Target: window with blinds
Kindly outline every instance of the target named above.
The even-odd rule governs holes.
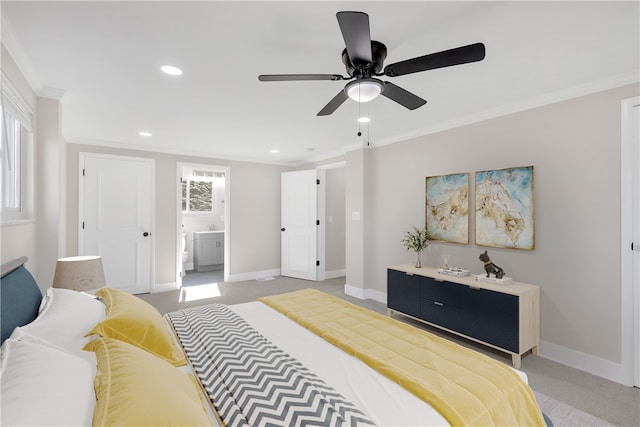
[[[0,211],[3,224],[33,219],[34,194],[33,189],[33,154],[32,111],[3,73],[0,82],[1,86],[0,121],[0,132],[2,136],[2,142],[0,146],[0,180],[1,202]]]

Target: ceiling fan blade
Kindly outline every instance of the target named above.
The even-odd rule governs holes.
[[[400,87],[390,82],[385,82],[385,87],[381,94],[382,95],[400,104],[410,110],[413,110],[418,108],[427,103],[427,101]]]
[[[345,11],[336,13],[337,18],[343,37],[350,62],[356,66],[360,64],[367,64],[372,62],[372,57],[370,33],[369,18],[367,14],[362,12],[352,12]]]
[[[477,43],[460,47],[418,57],[388,65],[384,69],[383,74],[390,77],[400,76],[412,73],[480,61],[484,59],[485,55],[485,47],[483,43]]]
[[[324,116],[332,114],[335,110],[345,102],[348,97],[344,90],[341,90],[316,116]]]
[[[275,75],[259,75],[258,79],[265,82],[272,81],[297,81],[320,80],[329,80],[333,81],[346,79],[343,76],[335,74],[279,74]]]

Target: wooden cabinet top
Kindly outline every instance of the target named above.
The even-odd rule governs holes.
[[[539,294],[539,286],[514,281],[507,283],[497,283],[489,281],[475,279],[475,273],[465,277],[460,277],[448,274],[439,273],[436,268],[428,267],[417,268],[411,264],[402,264],[386,267],[389,269],[404,272],[410,275],[416,275],[433,278],[438,281],[444,281],[466,285],[472,288],[481,289],[485,289],[497,292],[519,296],[533,292]]]

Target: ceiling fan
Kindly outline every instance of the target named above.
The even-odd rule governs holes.
[[[363,12],[343,11],[337,13],[337,18],[346,47],[342,53],[342,61],[345,65],[348,77],[337,74],[291,74],[259,75],[258,80],[266,82],[272,81],[337,80],[352,80],[316,115],[321,116],[330,115],[350,97],[358,102],[368,102],[380,94],[411,110],[421,107],[426,101],[414,94],[388,81],[383,81],[375,77],[382,76],[393,77],[445,67],[480,61],[485,58],[485,47],[483,43],[477,43],[401,61],[382,67],[387,54],[387,47],[382,43],[370,39],[369,16]]]

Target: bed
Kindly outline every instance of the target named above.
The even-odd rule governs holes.
[[[44,296],[25,267],[25,257],[2,266],[1,294],[2,362],[0,373],[2,400],[1,425],[224,425],[229,426],[288,425],[486,425],[490,424],[551,425],[540,411],[522,372],[453,344],[453,352],[445,357],[430,354],[436,344],[417,329],[311,289],[270,297],[254,302],[229,306],[214,304],[177,311],[163,316],[141,299],[107,287],[91,295],[64,289],[48,289]],[[451,360],[460,359],[462,366],[449,373]],[[468,383],[478,383],[476,389],[457,390]],[[495,369],[503,373],[494,379]]]

